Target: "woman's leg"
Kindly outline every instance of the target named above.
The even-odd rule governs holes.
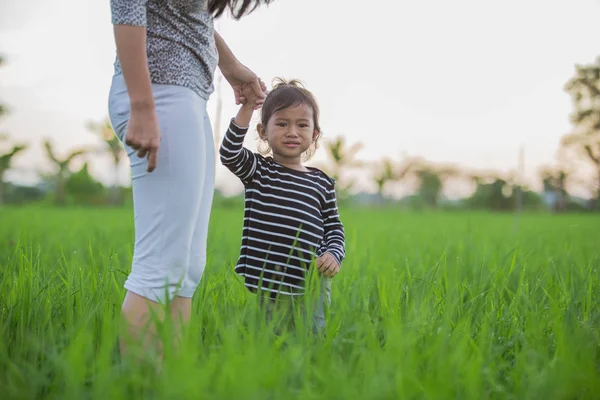
[[[189,261],[189,268],[184,281],[183,286],[171,304],[171,315],[175,324],[179,331],[191,318],[192,298],[201,280],[206,265],[207,253],[207,241],[210,217],[213,199],[215,179],[215,159],[213,134],[210,119],[204,107],[203,130],[198,133],[203,140],[203,146],[205,150],[204,164],[200,172],[203,177],[201,186],[202,190],[191,246]]]
[[[161,135],[157,167],[151,174],[146,171],[147,159],[138,157],[134,150],[125,145],[130,160],[134,208],[135,242],[131,271],[124,285],[128,292],[123,303],[122,315],[133,343],[140,343],[161,350],[161,342],[154,337],[156,326],[148,324],[151,311],[162,310],[156,313],[159,321],[164,319],[164,304],[171,301],[183,283],[188,269],[190,250],[202,193],[203,176],[206,154],[203,141],[199,133],[203,128],[203,114],[198,107],[200,97],[188,89],[171,85],[153,85],[157,113]],[[113,82],[109,104],[111,120],[116,133],[123,142],[129,113],[129,100],[122,76],[116,76]],[[121,345],[124,352],[128,349],[126,338],[122,336]]]

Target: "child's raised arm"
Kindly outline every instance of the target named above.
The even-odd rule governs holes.
[[[240,108],[235,118],[231,120],[230,124],[224,137],[219,152],[221,162],[245,184],[249,183],[256,170],[257,160],[256,155],[242,146],[254,111],[255,100],[252,90],[243,90],[243,95],[244,103]]]

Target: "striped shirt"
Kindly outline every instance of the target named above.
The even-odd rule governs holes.
[[[242,147],[248,129],[236,125],[232,119],[220,148],[220,158],[222,163],[241,180],[245,189],[245,204],[240,255],[234,270],[238,274],[244,277],[245,286],[251,291],[257,293],[259,288],[272,294],[299,295],[304,293],[306,273],[314,259],[328,251],[340,264],[345,257],[345,233],[338,212],[335,188],[335,180],[317,168],[308,167],[308,173],[288,168],[274,161],[272,157],[265,157]]]

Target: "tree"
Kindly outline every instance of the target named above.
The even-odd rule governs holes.
[[[66,186],[69,197],[75,204],[82,205],[98,205],[105,202],[105,193],[104,186],[90,175],[88,169],[88,163],[86,162],[79,171],[70,174],[66,182]]]
[[[55,154],[53,146],[50,139],[44,140],[44,145],[49,159],[55,164],[56,172],[54,176],[55,190],[55,203],[58,205],[64,205],[66,202],[66,183],[70,173],[70,164],[75,158],[79,157],[88,152],[88,149],[79,149],[72,151],[64,158],[58,158]]]
[[[5,183],[4,178],[5,174],[11,167],[12,161],[15,156],[27,148],[27,145],[12,145],[12,148],[5,153],[0,153],[0,205],[4,203],[4,195]],[[4,139],[4,136],[0,138],[0,139]]]
[[[5,105],[1,104],[0,105],[0,117],[3,115],[7,113],[7,108]],[[1,54],[0,56],[0,67],[2,67],[5,63],[5,59]]]
[[[377,188],[377,192],[380,200],[384,201],[384,190],[387,182],[398,181],[404,178],[409,172],[412,166],[410,161],[401,166],[396,166],[390,158],[384,158],[378,167],[378,171],[374,174],[373,178]]]
[[[433,168],[423,168],[415,171],[419,184],[418,192],[426,205],[433,208],[437,207],[443,187],[442,179],[439,173]]]
[[[13,145],[8,151],[4,153],[0,153],[0,205],[4,203],[4,193],[5,185],[4,178],[5,174],[11,167],[13,159],[16,155],[27,148],[27,146],[22,144],[20,145]],[[6,106],[0,104],[0,118],[8,112]],[[0,67],[4,64],[5,58],[0,54]],[[0,140],[7,140],[9,136],[0,134]]]
[[[575,149],[592,163],[596,174],[595,196],[596,204],[600,204],[600,55],[592,64],[575,66],[576,71],[574,75],[566,84],[564,89],[571,96],[574,109],[570,116],[573,130],[563,137],[561,145]]]
[[[100,150],[100,152],[108,151],[112,158],[113,162],[113,184],[110,191],[110,203],[116,205],[122,203],[122,198],[119,183],[119,168],[121,161],[125,155],[125,151],[120,140],[115,133],[109,119],[107,117],[103,122],[99,123],[91,122],[87,124],[88,129],[99,136],[103,141],[105,145],[105,148]]]
[[[499,210],[509,210],[513,208],[512,194],[510,184],[502,178],[498,177],[494,178],[491,182],[479,177],[473,177],[477,185],[475,192],[467,201],[470,206],[476,208]]]
[[[466,204],[471,208],[478,209],[509,210],[513,208],[514,185],[511,181],[511,174],[502,174],[495,171],[485,170],[487,171],[478,170],[480,171],[464,171],[464,177],[470,179],[476,186],[473,194],[466,200]]]
[[[333,165],[333,167],[330,173],[332,177],[339,182],[341,177],[342,171],[361,166],[363,163],[357,160],[356,156],[362,148],[363,144],[358,142],[348,146],[345,136],[338,136],[325,143],[325,147],[328,155]],[[342,184],[338,184],[338,190],[340,194],[338,196],[342,198],[346,196],[354,184],[352,180]]]
[[[562,169],[547,166],[540,168],[539,175],[542,181],[544,194],[549,205],[553,211],[564,210],[566,207],[569,195],[566,189],[567,180],[569,177],[569,173]]]
[[[417,159],[412,162],[412,172],[418,180],[418,192],[421,197],[427,206],[434,208],[437,207],[442,193],[445,179],[458,174],[456,168],[448,166],[435,165],[424,160]]]
[[[394,167],[392,161],[388,158],[382,159],[380,170],[379,172],[375,174],[374,179],[377,186],[377,191],[379,196],[382,201],[384,197],[384,192],[385,184],[389,181],[393,180],[395,177],[394,171]]]

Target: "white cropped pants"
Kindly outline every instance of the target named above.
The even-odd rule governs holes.
[[[207,101],[188,88],[174,85],[152,84],[161,136],[157,166],[153,172],[147,173],[147,159],[138,157],[136,152],[124,143],[130,111],[130,103],[123,75],[115,75],[113,79],[109,95],[109,116],[115,132],[125,147],[130,161],[133,197],[135,240],[131,271],[124,285],[126,289],[155,302],[163,302],[176,296],[191,298],[199,284],[206,264],[206,251],[209,220],[213,197],[215,174],[214,145],[211,126],[207,111]]]

